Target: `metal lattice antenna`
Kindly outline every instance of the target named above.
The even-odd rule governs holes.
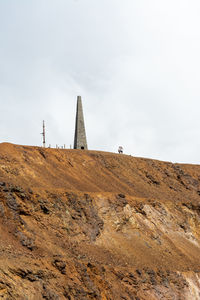
[[[43,146],[45,149],[46,145],[46,141],[45,128],[45,122],[43,119],[43,132],[41,133],[43,137]]]

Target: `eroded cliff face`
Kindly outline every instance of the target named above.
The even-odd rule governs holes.
[[[0,299],[68,299],[72,300],[81,299],[125,299],[145,300],[162,299],[200,299],[200,166],[190,165],[182,165],[108,153],[88,151],[52,149],[18,146],[10,144],[0,144]]]

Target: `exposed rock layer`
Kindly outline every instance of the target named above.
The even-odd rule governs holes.
[[[200,172],[200,166],[175,164],[116,154],[89,151],[50,149],[1,144],[0,151],[0,299],[68,299],[72,300],[101,299],[133,299],[137,300],[170,299],[200,299]]]

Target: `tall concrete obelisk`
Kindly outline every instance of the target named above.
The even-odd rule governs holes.
[[[85,129],[83,112],[81,96],[78,96],[77,98],[77,102],[76,119],[75,127],[74,144],[74,149],[87,149],[87,142]]]

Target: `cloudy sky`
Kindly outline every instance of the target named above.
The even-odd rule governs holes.
[[[73,142],[76,102],[77,94],[82,96],[89,149],[116,152],[119,145],[124,147],[125,153],[133,155],[177,162],[200,163],[200,0],[43,0],[0,0],[0,102],[1,106],[0,123],[0,141],[29,145],[42,145],[42,120],[46,120],[47,134],[47,143],[53,146],[57,144],[69,147]]]

